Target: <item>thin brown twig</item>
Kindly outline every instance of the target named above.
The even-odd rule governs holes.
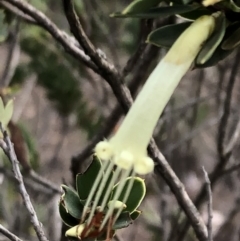
[[[0,2],[6,2],[11,4],[15,7],[22,11],[23,13],[28,15],[34,19],[39,25],[52,35],[52,37],[64,47],[64,49],[74,57],[96,72],[98,72],[98,69],[96,65],[91,61],[89,56],[85,55],[83,51],[77,46],[77,42],[76,42],[66,33],[58,28],[46,15],[41,12],[25,1],[21,0],[0,0]]]
[[[7,229],[5,228],[0,224],[0,233],[1,233],[9,239],[9,240],[14,241],[24,241],[22,240],[18,237],[12,233]]]
[[[24,180],[23,182],[23,177],[20,170],[19,163],[17,159],[16,154],[14,150],[13,145],[6,131],[5,131],[0,122],[0,131],[2,132],[4,139],[0,141],[0,146],[3,150],[5,154],[8,158],[12,165],[15,178],[16,178],[18,185],[19,191],[23,199],[24,204],[26,207],[30,216],[30,219],[36,233],[38,237],[39,241],[48,241],[48,240],[45,235],[43,230],[42,225],[39,221],[33,206],[30,199],[29,195],[25,187]]]
[[[206,185],[207,192],[208,198],[208,219],[207,223],[208,235],[208,240],[211,241],[213,240],[212,235],[212,222],[213,214],[212,205],[213,201],[211,188],[211,184],[208,174],[205,169],[203,165],[202,169],[204,174],[204,177]]]
[[[148,35],[151,31],[153,26],[153,20],[151,19],[143,19],[145,20],[141,20],[141,25],[140,23],[141,28],[140,35],[140,41],[136,50],[134,54],[130,57],[122,71],[122,77],[126,77],[134,68],[136,65],[137,61],[139,61],[139,60],[143,54],[144,51],[147,46],[146,39]]]

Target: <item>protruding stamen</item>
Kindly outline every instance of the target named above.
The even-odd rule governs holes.
[[[129,196],[132,189],[134,183],[135,171],[133,170],[130,176],[132,176],[128,179],[130,179],[130,183],[129,181],[126,192],[122,201],[125,204]],[[118,211],[114,217],[113,224],[114,226],[114,224],[118,218],[120,214],[124,208],[125,207],[120,207]]]
[[[116,194],[115,192],[113,199],[111,200],[114,202],[116,202],[120,196],[126,182],[126,179],[129,175],[131,171],[131,169],[127,169],[129,170],[123,170],[122,173],[120,181],[116,190]],[[104,227],[107,222],[107,221],[109,218],[113,213],[114,209],[114,205],[112,205],[108,210],[106,214],[99,230],[100,230]]]
[[[92,206],[90,214],[88,218],[87,224],[91,224],[90,223],[93,217],[96,210],[97,205],[102,194],[102,192],[104,189],[106,185],[108,178],[109,180],[109,175],[110,175],[114,165],[114,162],[110,161],[109,163],[110,163],[107,168],[98,190],[96,196],[94,200],[93,206]]]
[[[102,166],[95,180],[88,197],[86,202],[84,206],[82,217],[81,221],[83,222],[86,216],[88,209],[89,211],[89,206],[93,199],[93,198],[98,186],[99,186],[100,181],[103,176],[105,171],[108,167],[110,163],[109,161],[104,161]]]
[[[118,167],[117,168],[115,171],[113,176],[112,177],[107,190],[103,200],[100,206],[100,211],[103,211],[105,207],[110,195],[114,185],[115,185],[115,183],[117,180],[121,171],[121,169],[122,168]]]

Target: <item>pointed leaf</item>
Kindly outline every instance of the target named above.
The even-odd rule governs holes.
[[[80,219],[82,215],[83,207],[83,206],[80,202],[78,195],[74,190],[64,185],[62,185],[62,190],[63,188],[64,193],[61,198],[62,198],[62,203],[64,206],[67,212],[73,216],[75,218]]]
[[[228,56],[234,51],[232,50],[224,50],[220,47],[222,46],[218,46],[217,48],[209,60],[204,63],[205,64],[199,65],[195,64],[195,67],[200,68],[204,68],[214,66],[220,61],[224,59]]]
[[[169,25],[159,28],[154,31],[151,32],[148,37],[147,42],[155,45],[161,47],[165,47],[170,48],[176,40],[181,34],[181,33],[191,25],[191,22],[184,22],[184,23]]]
[[[162,0],[136,0],[134,1],[127,6],[122,12],[122,14],[135,13],[137,13],[145,11],[153,7],[154,7],[159,4]]]
[[[69,214],[66,210],[62,203],[60,201],[59,206],[59,212],[61,217],[63,221],[67,226],[72,227],[78,224],[79,224],[79,220],[78,220]]]
[[[78,194],[81,200],[86,200],[90,192],[94,182],[101,168],[101,163],[99,159],[95,156],[94,156],[92,162],[84,173],[78,174],[76,180],[76,185]]]
[[[121,229],[127,227],[131,224],[132,224],[132,220],[130,216],[130,213],[128,212],[122,212],[119,216],[114,225],[113,224],[113,229],[115,230],[117,229]]]
[[[136,220],[141,214],[142,212],[138,210],[133,211],[130,215],[130,216],[132,220]]]
[[[185,13],[177,15],[187,20],[191,20],[191,21],[195,20],[204,15],[211,15],[212,13],[211,11],[206,8],[200,7],[201,8]]]
[[[234,12],[240,12],[240,8],[233,0],[230,0],[226,1],[221,1],[219,4],[220,6],[225,7],[233,11]]]
[[[120,196],[118,199],[119,201],[123,201],[126,192],[128,188],[128,186],[131,182],[132,179],[134,179],[131,191],[125,203],[127,207],[123,210],[126,211],[127,211],[131,213],[140,205],[145,195],[146,191],[145,183],[144,180],[138,177],[130,177],[128,178],[127,178]],[[113,189],[113,197],[115,193],[119,184],[119,183],[115,185]]]
[[[196,64],[199,65],[206,63],[211,57],[218,46],[221,42],[224,36],[226,28],[226,20],[224,14],[220,14],[216,19],[216,23],[214,32],[212,34],[209,39],[205,42],[203,47],[199,53],[195,61],[196,61]]]
[[[116,13],[112,16],[116,17],[125,18],[125,17],[140,18],[151,18],[166,17],[174,15],[179,14],[185,13],[193,10],[199,7],[195,5],[173,5],[175,6],[158,7],[149,9],[149,10],[137,13],[129,13],[125,14],[121,13]]]

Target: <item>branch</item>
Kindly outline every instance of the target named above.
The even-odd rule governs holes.
[[[5,228],[0,224],[0,233],[1,233],[8,238],[13,241],[24,241],[22,240],[18,237]]]
[[[135,52],[129,59],[126,64],[127,65],[123,68],[122,75],[124,77],[126,77],[134,68],[141,57],[147,45],[146,40],[146,39],[148,35],[151,31],[153,26],[153,21],[150,19],[146,19],[148,20],[142,20],[141,23],[141,25],[140,42],[138,46],[138,47]]]
[[[10,3],[15,7],[22,11],[23,13],[28,15],[33,19],[43,28],[52,35],[53,38],[62,45],[64,49],[68,52],[74,57],[85,64],[85,65],[93,70],[98,73],[98,69],[96,65],[90,60],[89,56],[85,55],[83,51],[82,50],[78,48],[77,43],[69,36],[63,31],[58,28],[49,18],[40,11],[33,7],[33,6],[22,0],[0,0],[0,2],[5,2]]]
[[[42,228],[42,224],[39,221],[35,211],[25,187],[19,165],[13,146],[9,137],[7,133],[2,127],[1,122],[0,125],[0,130],[4,136],[4,140],[0,140],[0,146],[12,164],[14,175],[17,181],[19,189],[19,191],[23,199],[23,201],[29,213],[31,222],[38,237],[39,241],[49,241],[46,237]]]
[[[206,185],[207,192],[208,196],[208,220],[207,224],[208,232],[208,240],[211,241],[213,240],[212,235],[212,221],[213,215],[212,204],[213,202],[212,197],[211,184],[208,174],[203,166],[202,168],[204,175],[204,177]]]

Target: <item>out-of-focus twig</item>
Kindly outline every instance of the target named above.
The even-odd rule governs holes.
[[[91,61],[89,56],[85,55],[83,51],[77,46],[77,42],[68,35],[63,31],[58,28],[48,17],[41,12],[25,1],[21,0],[0,0],[0,2],[6,3],[4,2],[6,2],[10,4],[20,10],[25,14],[29,15],[31,17],[43,28],[52,35],[53,38],[63,46],[65,50],[71,54],[74,57],[85,64],[88,67],[92,69],[98,73],[98,69],[96,65]]]
[[[48,241],[48,240],[45,235],[43,230],[42,225],[39,221],[33,206],[30,199],[29,195],[25,187],[24,180],[23,182],[23,177],[20,170],[19,163],[16,156],[13,146],[13,145],[7,133],[2,127],[1,122],[0,124],[0,131],[2,132],[4,139],[0,140],[0,147],[1,147],[11,163],[13,168],[14,175],[17,181],[18,185],[19,191],[23,199],[23,201],[29,213],[31,222],[38,237],[39,241]]]
[[[206,185],[207,192],[208,198],[208,219],[207,223],[208,233],[208,240],[211,241],[213,240],[212,235],[212,222],[213,214],[212,205],[213,201],[211,188],[211,184],[208,174],[203,166],[202,168],[204,175],[204,177]]]
[[[23,241],[21,239],[12,233],[7,229],[5,228],[0,224],[0,233],[1,233],[12,241]]]
[[[136,65],[137,62],[141,57],[147,45],[146,40],[147,37],[150,32],[151,32],[153,24],[153,20],[149,19],[145,20],[142,20],[141,22],[140,41],[140,42],[134,54],[130,57],[122,71],[122,76],[125,77],[129,74]]]

